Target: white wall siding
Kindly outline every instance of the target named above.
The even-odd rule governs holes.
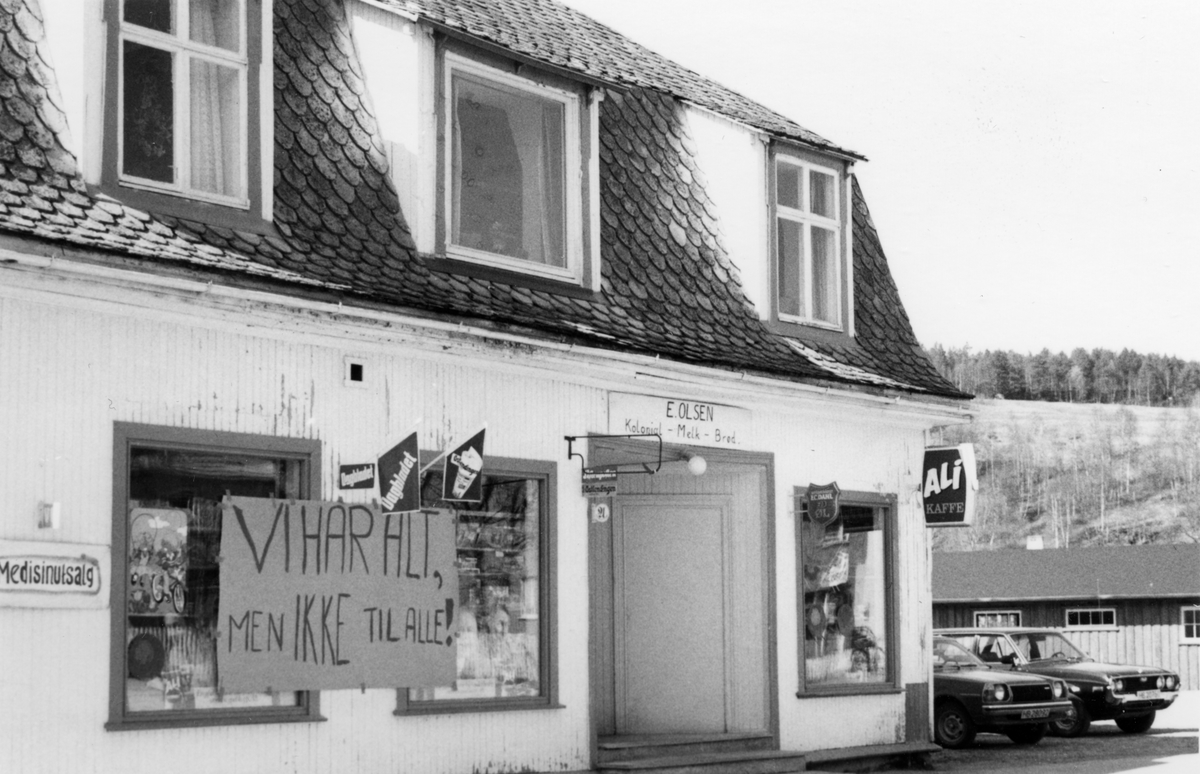
[[[84,310],[19,298],[0,298],[0,422],[7,440],[0,448],[0,485],[5,493],[0,533],[6,539],[109,543],[111,534],[112,422],[119,421],[319,439],[323,442],[323,497],[336,497],[335,465],[370,460],[415,427],[425,448],[440,448],[487,420],[487,454],[559,462],[558,555],[560,608],[586,598],[586,526],[576,464],[565,460],[564,435],[604,426],[604,392],[595,389],[493,369],[479,363],[427,360],[399,350],[370,352],[364,358],[369,385],[362,389],[343,385],[344,354],[355,350],[306,343],[298,335],[268,337],[210,326]],[[0,677],[0,703],[7,717],[0,757],[6,771],[158,773],[166,764],[174,772],[250,771],[269,772],[568,770],[586,768],[589,754],[586,665],[587,625],[573,609],[559,609],[559,691],[564,710],[396,718],[394,690],[326,691],[321,696],[322,723],[107,733],[109,611],[0,609],[0,648],[6,665]],[[38,500],[62,502],[62,529],[52,534],[35,529]]]
[[[687,128],[696,146],[697,162],[707,179],[706,190],[717,208],[724,244],[734,265],[738,268],[745,292],[764,320],[770,312],[769,277],[769,233],[770,219],[767,207],[767,168],[765,135],[706,110],[689,106],[685,111]]]

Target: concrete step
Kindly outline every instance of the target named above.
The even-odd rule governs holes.
[[[597,766],[598,774],[798,774],[806,770],[805,756],[801,753],[766,750],[745,750],[735,752],[686,754],[649,757],[605,763]]]
[[[649,758],[755,751],[767,751],[775,749],[774,739],[769,733],[743,733],[697,734],[652,734],[601,736],[598,741],[597,760],[600,764]]]

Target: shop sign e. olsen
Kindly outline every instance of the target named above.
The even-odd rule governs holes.
[[[657,434],[667,443],[734,449],[742,449],[750,446],[751,410],[685,398],[664,398],[653,396],[623,393],[610,393],[608,432],[615,435],[626,434]]]
[[[925,450],[920,488],[927,527],[960,527],[973,525],[975,509],[975,495],[977,488],[977,476],[973,445],[963,444],[952,447],[932,447]]]

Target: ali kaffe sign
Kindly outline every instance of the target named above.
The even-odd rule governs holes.
[[[975,493],[977,488],[976,467],[972,444],[963,444],[958,446],[930,448],[925,450],[921,488],[926,527],[956,527],[969,526],[973,523],[975,507]]]
[[[221,545],[219,655],[221,688],[233,692],[371,687],[419,687],[451,684],[456,675],[456,603],[458,599],[454,518],[448,511],[383,513],[379,505],[234,497],[224,501]]]

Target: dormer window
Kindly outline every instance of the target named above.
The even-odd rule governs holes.
[[[442,217],[446,257],[551,279],[581,282],[584,274],[583,178],[580,164],[582,93],[493,67],[453,53],[444,54],[444,212]]]
[[[843,330],[843,253],[842,174],[837,168],[822,166],[807,159],[782,153],[774,156],[775,264],[776,313],[779,321],[839,330]]]
[[[170,197],[220,205],[229,210],[254,210],[259,195],[257,85],[261,43],[258,30],[262,12],[259,0],[109,0],[109,101],[106,107],[104,187],[112,194],[151,210],[171,210]],[[166,207],[158,206],[145,195],[165,195]]]

